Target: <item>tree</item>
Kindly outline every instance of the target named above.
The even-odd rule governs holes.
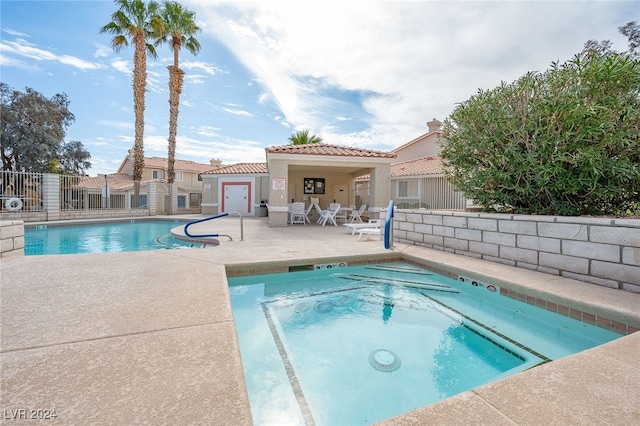
[[[636,59],[640,59],[640,26],[635,21],[631,21],[625,25],[618,28],[619,32],[628,38],[629,46],[629,54],[633,55]]]
[[[620,33],[628,38],[628,44],[629,48],[627,53],[636,59],[640,59],[640,26],[635,21],[631,21],[617,29]],[[611,40],[596,41],[598,40],[588,40],[584,46],[583,52],[587,52],[592,55],[608,55],[616,53],[612,46]]]
[[[200,29],[195,22],[195,14],[185,9],[178,3],[174,1],[166,1],[163,5],[162,15],[164,26],[161,37],[157,40],[157,44],[162,43],[168,44],[173,52],[173,65],[168,67],[169,73],[170,112],[169,125],[167,178],[169,185],[169,191],[171,199],[172,187],[175,177],[175,169],[174,171],[177,128],[180,95],[182,91],[184,71],[179,68],[179,51],[183,46],[191,53],[195,55],[199,52],[201,45],[194,36]]]
[[[56,94],[49,99],[29,87],[24,93],[12,89],[4,83],[0,83],[0,95],[2,110],[0,117],[0,139],[2,163],[2,170],[49,173],[54,172],[61,172],[73,174],[81,174],[91,166],[89,152],[85,150],[81,142],[76,141],[65,144],[66,128],[76,119],[68,109],[69,101],[66,94]],[[73,167],[66,167],[72,164],[72,158],[79,159]]]
[[[445,143],[440,154],[448,166],[447,173],[453,184],[467,196],[489,209],[496,205],[511,209],[516,213],[565,215],[618,214],[639,208],[640,184],[640,62],[627,53],[594,55],[586,51],[561,65],[556,63],[545,73],[529,73],[510,84],[503,83],[493,90],[484,90],[456,107],[444,126]]]
[[[134,48],[133,94],[135,119],[134,156],[133,172],[134,186],[134,207],[138,207],[140,186],[144,164],[144,150],[143,146],[146,81],[147,74],[146,65],[147,52],[153,57],[157,57],[155,46],[146,40],[157,40],[163,28],[162,19],[159,15],[159,6],[157,2],[153,1],[146,3],[142,0],[113,0],[119,9],[111,15],[112,21],[101,28],[100,32],[114,34],[111,44],[114,51],[118,52],[124,47],[132,43]]]
[[[302,145],[307,144],[322,143],[322,138],[316,135],[310,134],[310,130],[304,129],[306,130],[301,130],[296,132],[291,135],[288,139],[291,145]]]
[[[83,149],[83,144],[78,141],[72,141],[63,144],[61,148],[61,153],[59,161],[59,168],[61,173],[75,175],[79,175],[83,174],[85,170],[91,167],[91,163],[88,161],[90,158],[90,154]]]

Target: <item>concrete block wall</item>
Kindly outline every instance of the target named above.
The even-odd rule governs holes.
[[[12,256],[24,256],[24,222],[21,220],[8,220],[6,221],[0,221],[0,258]]]
[[[543,216],[432,211],[398,210],[394,218],[394,239],[400,242],[418,245],[561,276],[640,294],[640,220],[633,219]]]

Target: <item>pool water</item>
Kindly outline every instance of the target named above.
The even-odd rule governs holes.
[[[25,255],[62,254],[96,253],[151,250],[192,247],[201,245],[178,241],[170,235],[170,230],[186,222],[174,221],[155,221],[129,220],[125,222],[103,223],[97,223],[82,225],[42,225],[29,228],[25,227]]]
[[[400,414],[535,366],[616,339],[620,335],[507,298],[480,288],[403,263],[388,264],[233,278],[229,279],[232,308],[237,329],[254,424],[273,424],[364,425]]]

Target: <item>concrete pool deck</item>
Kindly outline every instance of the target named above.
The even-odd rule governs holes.
[[[268,228],[266,218],[244,218],[244,241],[239,241],[239,219],[223,218],[203,227],[234,236],[234,241],[222,241],[218,248],[76,255],[8,257],[0,261],[0,358],[2,423],[10,424],[19,419],[56,413],[54,423],[77,424],[252,424],[226,280],[227,273],[263,273],[294,264],[330,263],[346,259],[359,261],[378,256],[393,258],[403,257],[454,273],[468,270],[480,279],[495,280],[504,286],[518,278],[512,289],[562,303],[640,328],[640,295],[442,252],[398,243],[393,251],[385,250],[378,238],[360,242],[341,226],[296,225],[283,228]],[[598,347],[541,366],[382,422],[386,425],[423,424],[637,424],[640,420],[640,365],[638,361],[640,333],[635,333]]]

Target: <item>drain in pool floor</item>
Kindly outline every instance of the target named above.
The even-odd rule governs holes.
[[[369,362],[376,370],[384,372],[391,372],[396,370],[401,366],[400,358],[396,354],[391,351],[384,349],[379,349],[372,352],[369,357]]]

